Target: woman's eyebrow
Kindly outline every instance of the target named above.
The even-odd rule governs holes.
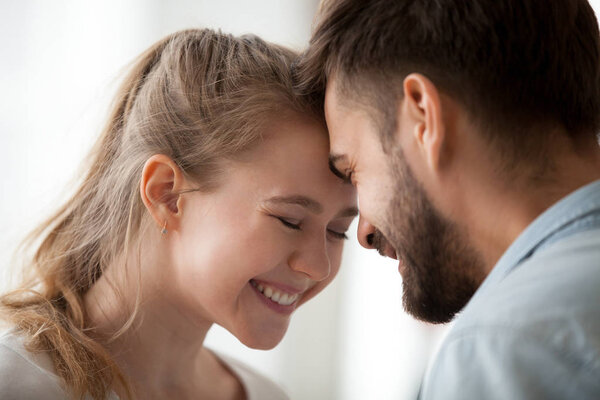
[[[319,214],[323,212],[323,206],[317,201],[313,199],[306,196],[300,195],[292,195],[290,196],[278,196],[272,197],[266,200],[267,203],[274,204],[290,204],[302,206],[312,212],[312,213]]]
[[[359,214],[359,212],[358,208],[354,207],[350,207],[343,210],[335,216],[337,217],[335,218],[355,217]]]
[[[278,196],[272,197],[266,200],[266,203],[273,204],[286,204],[299,205],[303,207],[316,214],[319,214],[323,212],[323,208],[321,204],[317,201],[309,197],[301,195],[293,195],[291,196]],[[349,207],[337,213],[336,218],[352,217],[356,217],[358,215],[359,211],[357,207]]]

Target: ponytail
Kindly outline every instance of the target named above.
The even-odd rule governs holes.
[[[117,156],[123,128],[141,86],[159,59],[170,38],[166,38],[143,53],[136,61],[131,71],[121,86],[107,124],[92,151],[92,166],[77,192],[53,215],[32,232],[24,243],[31,245],[37,240],[43,238],[30,264],[30,279],[19,289],[3,295],[0,299],[0,310],[4,319],[26,338],[26,349],[32,352],[49,352],[56,372],[75,399],[83,399],[87,394],[94,400],[105,399],[116,378],[131,398],[131,391],[124,376],[105,349],[85,333],[85,316],[83,304],[83,295],[102,274],[103,258],[108,257],[101,250],[103,237],[110,232],[106,226],[92,234],[79,224],[89,224],[90,220],[81,216],[91,214],[89,207],[97,193],[100,183]],[[96,219],[106,213],[96,210]]]

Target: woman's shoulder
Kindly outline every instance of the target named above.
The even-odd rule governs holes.
[[[218,358],[228,366],[232,371],[239,378],[243,385],[247,395],[247,400],[289,400],[289,396],[278,385],[249,366],[231,357],[215,352]]]
[[[53,372],[53,366],[50,357],[43,353],[31,353],[25,347],[25,339],[11,330],[0,331],[0,399],[8,400],[25,399],[35,399],[62,400],[66,398],[64,390],[60,387],[60,380]]]

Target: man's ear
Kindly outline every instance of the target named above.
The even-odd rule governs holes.
[[[180,197],[179,193],[183,186],[184,178],[180,169],[171,158],[165,155],[157,154],[149,158],[145,164],[142,173],[142,178],[140,184],[140,194],[143,202],[159,229],[177,229],[181,214],[180,205]]]
[[[428,167],[434,171],[438,170],[443,154],[445,142],[447,140],[445,128],[443,121],[442,108],[440,100],[440,95],[434,84],[426,77],[417,73],[412,73],[405,77],[403,82],[404,98],[402,104],[406,116],[411,123],[412,129],[412,137],[427,163]]]

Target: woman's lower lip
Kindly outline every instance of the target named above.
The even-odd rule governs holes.
[[[280,314],[288,315],[292,313],[295,309],[298,301],[296,301],[290,305],[285,306],[275,302],[265,296],[255,287],[250,283],[248,284],[258,297],[260,301],[262,301],[267,307],[276,312]]]

